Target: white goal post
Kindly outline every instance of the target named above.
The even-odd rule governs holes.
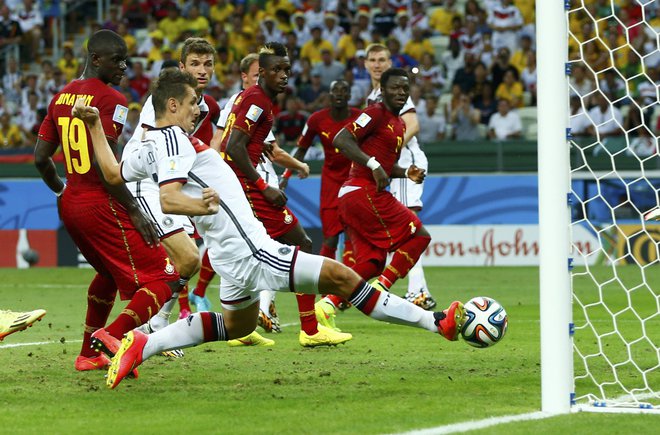
[[[645,221],[644,217],[660,207],[660,159],[656,123],[659,115],[660,53],[660,7],[655,0],[635,0],[638,16],[634,21],[620,6],[627,2],[612,0],[597,3],[591,0],[537,0],[538,142],[542,411],[554,414],[582,410],[605,412],[639,412],[660,413],[660,222]],[[572,243],[571,234],[577,231],[592,235],[589,247]],[[577,125],[578,117],[586,131],[583,137],[572,137],[569,125]],[[594,86],[582,86],[572,74],[578,68]],[[580,105],[569,110],[570,96]]]

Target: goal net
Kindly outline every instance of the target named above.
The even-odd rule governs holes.
[[[659,206],[660,158],[658,153],[660,61],[659,41],[660,21],[660,2],[653,0],[567,0],[568,52],[567,72],[570,98],[568,141],[570,145],[572,266],[574,404],[581,407],[657,409],[660,405],[660,221],[646,221],[643,216]]]

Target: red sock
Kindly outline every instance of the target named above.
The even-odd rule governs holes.
[[[390,284],[389,288],[400,278],[407,276],[408,272],[417,262],[419,258],[429,244],[431,240],[430,236],[415,236],[406,242],[398,249],[395,252],[390,263],[386,267],[379,279],[383,284],[387,284],[380,279],[388,280]]]
[[[178,301],[180,307],[180,311],[185,310],[192,311],[189,304],[188,295],[188,284],[185,285],[185,286],[181,288],[181,290],[179,294]]]
[[[302,330],[309,335],[313,335],[318,333],[318,324],[315,313],[315,295],[311,294],[300,294],[296,293],[296,297],[298,305],[301,327]]]
[[[113,323],[106,328],[107,332],[115,338],[122,339],[125,334],[135,328],[143,324],[159,311],[163,303],[170,299],[172,294],[170,286],[165,281],[155,281],[146,284],[137,290],[128,304]]]
[[[88,289],[87,302],[87,309],[83,339],[80,355],[88,357],[95,357],[99,355],[95,350],[91,348],[91,334],[97,330],[105,326],[110,313],[113,307],[116,296],[117,289],[113,279],[96,274]]]
[[[336,248],[333,248],[323,243],[321,247],[321,249],[319,255],[329,258],[334,259],[336,258]]]
[[[202,258],[201,264],[201,268],[199,274],[199,278],[197,282],[196,286],[193,292],[196,296],[204,297],[207,287],[209,283],[215,276],[215,272],[211,266],[210,261],[207,250],[204,254]]]
[[[382,271],[382,267],[380,267],[373,261],[365,261],[360,263],[356,263],[352,268],[355,272],[359,274],[364,280],[368,280],[379,275]]]
[[[329,294],[325,296],[325,299],[329,300],[336,308],[340,309],[343,303],[344,304],[348,304],[348,301],[347,301],[337,295]]]
[[[342,257],[342,262],[349,267],[353,268],[356,263],[354,256],[353,250],[352,243],[350,239],[346,238],[344,244],[344,249]]]

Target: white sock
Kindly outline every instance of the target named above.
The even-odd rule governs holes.
[[[422,257],[420,257],[416,264],[410,270],[408,274],[408,293],[416,294],[423,290],[428,290],[423,268],[422,263]]]
[[[273,300],[274,302],[276,292],[274,291],[268,290],[264,290],[260,292],[260,299],[259,306],[260,310],[267,314],[269,314],[269,310],[270,304]]]
[[[435,321],[434,313],[421,308],[390,292],[381,292],[375,289],[365,282],[363,286],[354,292],[349,301],[357,308],[363,311],[377,292],[380,294],[371,312],[366,314],[377,320],[398,324],[422,328],[434,332],[438,331]]]
[[[143,360],[167,350],[181,349],[198,345],[206,341],[227,341],[227,336],[222,314],[211,312],[204,312],[202,313],[194,313],[186,319],[181,319],[160,330],[149,335],[148,340],[143,351]],[[202,315],[210,316],[215,330],[210,332],[216,335],[210,340],[205,340],[205,336],[202,319]]]

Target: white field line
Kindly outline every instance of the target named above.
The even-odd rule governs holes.
[[[88,288],[90,284],[37,284],[17,283],[10,286],[0,285],[0,289],[5,288],[21,288],[25,287],[30,288]]]
[[[469,421],[441,426],[420,430],[416,430],[399,434],[402,435],[432,435],[451,434],[486,428],[494,426],[513,422],[537,420],[555,416],[558,414],[538,411],[524,414],[508,415],[488,418],[486,419]]]
[[[33,346],[53,344],[61,343],[61,344],[74,343],[81,343],[83,340],[67,340],[63,343],[60,342],[60,339],[55,341],[34,342],[20,343],[16,343],[0,344],[0,349],[7,348],[11,348],[29,346]]]

